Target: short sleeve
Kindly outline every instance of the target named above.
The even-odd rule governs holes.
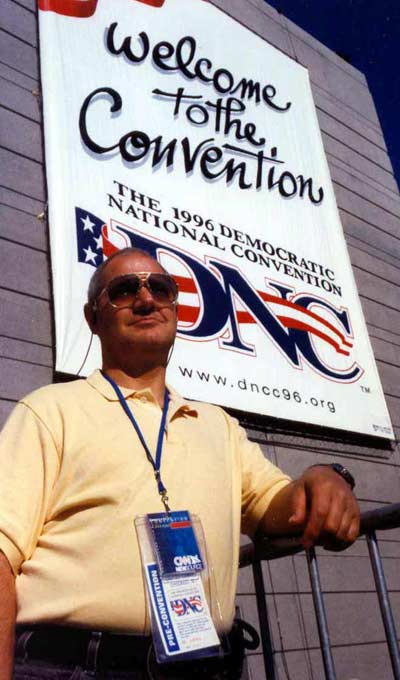
[[[291,481],[291,478],[266,458],[257,444],[249,441],[244,429],[236,425],[237,431],[237,443],[240,454],[242,478],[242,519],[241,526],[242,532],[250,536],[254,535],[260,521],[267,510],[270,503],[276,494]]]
[[[8,559],[15,574],[19,572],[22,563],[31,557],[44,523],[51,493],[59,468],[59,458],[56,445],[49,430],[37,415],[25,403],[19,403],[11,413],[0,435],[0,549]]]

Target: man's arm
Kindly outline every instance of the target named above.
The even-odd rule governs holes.
[[[309,548],[318,542],[332,549],[339,549],[345,547],[355,541],[359,532],[360,511],[356,500],[347,482],[328,466],[321,465],[308,468],[299,478],[293,481],[278,492],[271,502],[259,525],[259,530],[270,535],[302,534],[302,541],[305,548]]]
[[[16,612],[15,578],[9,562],[3,553],[0,550],[0,680],[11,680],[12,676],[14,645],[14,636]]]

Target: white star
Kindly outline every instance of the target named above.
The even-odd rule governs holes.
[[[82,223],[83,221],[84,227],[84,231],[89,230],[92,234],[93,232],[93,228],[95,225],[90,219],[88,215],[87,215],[85,219],[81,218]]]
[[[101,235],[98,237],[93,237],[96,244],[96,249],[102,249],[102,242],[103,240]]]
[[[90,262],[94,264],[96,264],[96,260],[97,254],[93,251],[92,250],[90,246],[86,249],[84,247],[85,256],[86,254],[85,262]]]

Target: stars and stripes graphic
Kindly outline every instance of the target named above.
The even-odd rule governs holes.
[[[325,342],[340,355],[349,356],[353,345],[352,339],[344,334],[338,327],[325,318],[321,314],[296,304],[296,300],[284,299],[277,293],[264,290],[257,290],[258,294],[271,313],[278,319],[284,328],[304,331]],[[78,261],[96,268],[108,257],[122,247],[134,244],[134,231],[130,240],[118,231],[118,226],[114,224],[110,227],[92,213],[76,207],[76,219],[78,254]],[[185,331],[195,328],[205,312],[202,293],[195,276],[190,268],[179,256],[178,251],[160,247],[159,258],[160,262],[175,279],[179,287],[178,328]],[[241,326],[257,324],[257,319],[235,295],[236,320]]]
[[[189,329],[195,326],[201,317],[203,312],[203,303],[200,289],[195,277],[189,267],[180,259],[169,253],[160,253],[160,261],[167,271],[173,276],[177,283],[179,288],[179,297],[178,318],[179,328]]]
[[[172,609],[174,613],[178,616],[182,616],[186,613],[186,609],[185,604],[182,599],[177,599],[179,600],[173,600],[171,603]]]
[[[100,265],[108,257],[120,248],[112,242],[112,230],[100,219],[92,213],[75,207],[78,256],[78,261],[96,267]],[[202,313],[202,300],[198,285],[188,267],[176,257],[161,253],[160,260],[161,264],[173,275],[179,286],[179,298],[178,321],[181,328],[190,328],[196,324]],[[129,245],[126,241],[125,245]]]
[[[264,291],[258,290],[258,294],[267,305],[284,327],[302,330],[308,332],[324,341],[334,348],[339,355],[350,356],[350,350],[353,346],[353,342],[349,341],[339,329],[319,314],[298,305],[294,301],[282,299],[276,295],[271,294]],[[253,324],[257,323],[255,317],[249,312],[242,309],[237,309],[237,319],[239,324]]]
[[[203,611],[204,607],[200,595],[196,595],[188,598],[189,605],[192,611],[200,612]]]
[[[197,595],[190,596],[186,598],[182,598],[176,599],[171,601],[171,607],[173,611],[176,615],[180,617],[186,615],[199,613],[204,610],[204,606],[200,595],[196,594]]]
[[[354,344],[334,325],[318,313],[305,309],[291,300],[282,299],[277,294],[273,294],[260,290],[256,291],[269,309],[285,328],[302,330],[311,334],[327,343],[340,354],[348,357]],[[174,258],[169,258],[164,267],[174,276],[179,286],[179,306],[178,313],[179,327],[187,329],[196,325],[202,314],[202,299],[197,282],[186,265]],[[255,316],[245,309],[240,300],[236,300],[236,316],[238,324],[247,325],[258,323]]]
[[[105,223],[93,214],[80,208],[75,208],[78,255],[78,261],[92,266],[96,268],[104,261],[103,249],[103,241],[102,230]]]
[[[105,259],[121,248],[130,245],[126,237],[122,237],[123,242],[118,246],[111,241],[110,229],[103,221],[93,214],[80,208],[75,208],[78,255],[78,261],[87,264],[89,264],[97,268]]]

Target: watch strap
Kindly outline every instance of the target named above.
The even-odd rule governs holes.
[[[338,463],[333,463],[329,465],[329,466],[347,482],[351,488],[353,490],[355,486],[355,480],[353,476],[347,468],[342,465]]]

